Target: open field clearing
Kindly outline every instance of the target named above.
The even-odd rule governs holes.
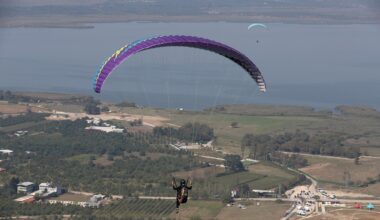
[[[172,110],[152,109],[142,108],[144,109],[128,108],[124,108],[120,111],[132,114],[157,115],[169,119],[168,123],[178,125],[182,125],[188,122],[194,122],[205,123],[214,128],[215,134],[218,138],[216,145],[231,153],[240,153],[240,145],[242,137],[247,133],[251,133],[258,134],[288,131],[294,131],[300,128],[313,126],[317,126],[326,119],[315,117],[278,116],[252,116],[232,114],[226,114],[211,112],[193,112]],[[230,127],[232,122],[238,122],[238,127],[234,128]]]
[[[241,209],[236,206],[228,207],[224,207],[221,211],[217,216],[217,220],[231,220],[229,219],[249,220],[253,219],[258,220],[281,219],[292,204],[287,203],[265,202],[260,202],[258,203],[252,203],[251,205],[247,205],[245,209]]]
[[[357,190],[360,192],[365,193],[379,197],[380,197],[380,183],[375,183],[377,184],[372,184],[367,187],[363,189]]]
[[[100,218],[100,217],[126,219],[131,218],[145,219],[152,218],[163,218],[169,216],[175,209],[175,201],[169,200],[153,200],[131,199],[122,199],[124,200],[116,201],[95,211],[95,215]]]
[[[248,171],[229,174],[225,174],[224,168],[216,167],[195,168],[190,171],[174,172],[171,175],[177,178],[183,178],[185,179],[189,177],[193,180],[193,191],[198,195],[202,195],[202,193],[207,193],[219,199],[223,194],[230,189],[238,187],[247,184],[252,189],[258,189],[267,190],[277,188],[281,184],[287,184],[296,181],[296,176],[287,170],[282,169],[270,164],[262,163],[264,164],[258,163],[249,166],[247,170]]]
[[[224,188],[228,187],[230,188],[237,185],[242,184],[248,184],[250,188],[255,189],[272,189],[278,187],[278,185],[287,182],[294,181],[295,176],[287,171],[268,165],[254,164],[249,167],[247,172],[243,172],[226,175],[211,178],[207,181],[214,182],[216,188]],[[265,172],[268,171],[268,173]]]
[[[78,194],[70,193],[64,193],[66,194],[61,195],[58,197],[51,199],[53,200],[62,201],[66,201],[83,202],[87,202],[92,197],[89,195]]]
[[[5,102],[0,102],[0,113],[3,114],[17,115],[18,114],[25,113],[29,110],[36,112],[43,111],[44,109],[36,107],[26,106],[28,105],[14,104],[9,104]]]
[[[196,122],[205,123],[214,128],[214,132],[218,138],[216,144],[216,146],[232,153],[240,153],[240,147],[241,139],[246,133],[261,134],[271,134],[287,132],[293,132],[298,129],[311,134],[322,132],[328,134],[336,133],[357,136],[361,136],[360,140],[352,138],[345,142],[348,146],[357,146],[359,140],[361,144],[360,147],[380,145],[380,122],[377,120],[373,120],[372,115],[351,115],[338,116],[320,112],[316,113],[305,108],[296,109],[300,111],[301,116],[296,116],[292,115],[290,107],[277,112],[271,107],[267,107],[273,115],[247,115],[247,112],[256,111],[263,112],[266,106],[250,106],[243,108],[238,106],[237,109],[230,110],[234,114],[229,114],[211,111],[207,112],[196,112],[158,109],[144,108],[140,109],[136,108],[120,108],[115,110],[130,114],[157,115],[170,120],[166,124],[182,125],[188,122]],[[235,128],[230,127],[232,122],[237,122],[238,126]],[[290,111],[280,115],[281,111]]]
[[[294,178],[294,176],[290,171],[277,167],[274,165],[267,163],[266,163],[263,162],[252,165],[251,165],[248,167],[249,171],[255,173],[263,175],[274,176],[281,177],[286,179],[290,179]]]
[[[69,104],[57,104],[53,103],[55,104],[45,104],[41,105],[44,106],[42,107],[52,112],[54,111],[63,112],[78,113],[82,113],[84,112],[83,107],[84,109],[83,105]]]
[[[366,152],[369,156],[380,157],[380,147],[361,147],[361,151],[364,152]]]
[[[219,201],[208,201],[194,200],[190,200],[189,202],[180,206],[180,210],[179,214],[172,213],[169,217],[177,219],[188,219],[188,220],[197,218],[202,220],[215,219],[215,218],[223,207],[223,204]]]
[[[296,108],[296,112],[301,111],[300,116],[294,116],[291,112],[291,108],[289,107],[277,112],[271,106],[257,106],[239,107],[233,110],[233,114],[229,114],[211,111],[197,112],[147,108],[134,108],[130,107],[122,108],[111,106],[112,113],[105,113],[94,116],[83,113],[83,106],[74,104],[44,103],[40,103],[41,108],[36,107],[32,107],[33,111],[45,111],[58,112],[47,119],[52,120],[73,120],[86,117],[99,118],[103,120],[117,120],[125,126],[131,121],[135,120],[142,119],[146,128],[137,129],[136,132],[141,131],[149,131],[148,127],[163,126],[172,126],[177,127],[189,122],[196,122],[205,123],[214,128],[215,134],[218,138],[214,145],[231,153],[240,153],[241,138],[247,133],[262,134],[273,134],[301,130],[311,134],[320,132],[345,134],[355,137],[353,138],[349,137],[344,143],[348,146],[358,146],[358,144],[371,155],[380,155],[375,149],[363,148],[370,146],[380,146],[380,122],[373,120],[372,115],[362,115],[352,114],[341,116],[335,116],[330,114],[310,111],[308,108]],[[19,112],[26,111],[26,105],[16,105],[0,104],[0,112],[2,106],[6,112]],[[257,111],[263,112],[267,107],[272,115],[250,115],[245,112]],[[231,128],[231,122],[236,122],[238,126]]]
[[[0,131],[3,132],[14,132],[20,130],[26,130],[31,127],[33,127],[39,125],[47,124],[49,122],[47,121],[42,121],[38,122],[27,122],[14,125],[4,127],[0,127]]]
[[[217,107],[216,111],[226,113],[233,114],[252,115],[275,116],[273,115],[284,116],[321,116],[332,113],[325,111],[320,112],[315,110],[311,107],[296,106],[276,105],[265,105],[243,104],[238,104],[236,105],[224,105],[222,109],[218,108]]]
[[[365,157],[360,159],[359,165],[354,164],[354,159],[342,158],[337,158],[327,157],[316,155],[301,155],[309,161],[310,165],[301,169],[302,171],[307,173],[318,179],[331,182],[344,183],[344,172],[349,172],[352,181],[366,181],[368,177],[372,178],[376,178],[380,173],[379,169],[380,165],[380,158],[369,158]]]

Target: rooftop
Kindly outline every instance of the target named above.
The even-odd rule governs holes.
[[[49,187],[53,184],[49,183],[41,183],[40,182],[39,187]]]
[[[19,186],[23,186],[25,187],[30,186],[35,184],[32,182],[23,182],[16,185]]]
[[[13,153],[13,150],[5,149],[0,149],[0,153],[3,153],[8,154]]]

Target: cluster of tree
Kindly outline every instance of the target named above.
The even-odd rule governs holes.
[[[2,186],[4,187],[0,188],[0,196],[7,197],[13,197],[17,192],[17,185],[20,181],[18,177],[11,177],[7,183]]]
[[[7,148],[13,149],[15,153],[28,151],[37,152],[45,156],[72,156],[76,154],[83,154],[94,153],[98,155],[109,154],[116,156],[121,156],[125,152],[143,152],[161,150],[169,153],[173,152],[159,141],[161,141],[158,137],[150,133],[139,134],[141,133],[107,133],[99,131],[90,130],[86,130],[87,123],[85,119],[73,121],[52,121],[42,125],[38,125],[29,128],[30,133],[38,133],[38,135],[23,136],[17,139],[4,135],[0,136],[0,146]]]
[[[9,101],[7,102],[13,103],[24,102],[31,103],[35,103],[39,102],[39,99],[35,97],[23,96],[24,95],[15,94],[10,91],[6,91],[0,90],[0,100]]]
[[[232,128],[238,128],[239,126],[238,122],[232,122],[231,125]]]
[[[106,159],[102,156],[96,156],[96,160],[90,159],[79,161],[71,158],[76,157],[60,158],[50,156],[46,157],[41,157],[37,155],[29,160],[28,167],[22,166],[18,166],[15,162],[26,162],[26,160],[18,159],[11,163],[8,172],[11,174],[17,174],[22,181],[44,182],[48,181],[52,181],[72,190],[80,190],[103,193],[104,194],[119,194],[129,196],[138,195],[139,193],[146,192],[146,187],[149,183],[152,187],[149,193],[152,195],[169,195],[173,194],[169,187],[170,175],[173,171],[188,170],[191,166],[196,167],[195,161],[187,155],[179,156],[163,155],[157,159],[144,159],[138,156],[134,156],[130,155],[114,157],[113,161],[103,164],[102,160]],[[100,162],[95,161],[99,158]]]
[[[226,171],[229,172],[240,172],[245,170],[245,168],[241,161],[241,157],[239,155],[235,155],[229,154],[224,157],[225,161],[224,162],[224,166],[226,167]]]
[[[268,160],[273,152],[277,151],[300,152],[313,154],[317,154],[335,156],[341,156],[351,158],[355,158],[361,155],[359,147],[344,147],[343,144],[344,137],[333,134],[324,134],[310,135],[304,132],[298,132],[291,133],[286,133],[274,136],[266,135],[260,135],[246,134],[242,140],[242,153],[248,148],[251,158],[258,159]]]
[[[311,184],[310,180],[306,178],[306,176],[302,174],[298,174],[295,181],[288,181],[282,184],[276,189],[276,193],[281,194],[281,195],[286,191],[292,188],[293,188],[298,185],[309,185]],[[280,190],[282,191],[279,191]]]
[[[84,103],[84,111],[88,114],[95,115],[99,115],[101,112],[101,108],[98,106],[101,104],[98,100],[94,100],[91,96],[90,98],[86,99]]]
[[[108,133],[85,130],[87,123],[84,119],[73,121],[57,121],[35,126],[30,130],[37,135],[14,138],[4,135],[0,136],[0,146],[12,149],[14,152],[11,158],[2,162],[2,167],[6,168],[8,174],[19,176],[22,181],[44,182],[53,181],[71,189],[84,190],[102,193],[130,195],[144,191],[147,184],[151,184],[155,187],[149,192],[153,195],[171,195],[168,181],[172,172],[193,168],[199,166],[190,152],[177,151],[164,144],[160,144],[156,136],[152,134],[130,134]],[[151,159],[150,154],[159,155]],[[88,159],[75,159],[76,157],[81,158],[83,157]],[[30,155],[24,152],[31,151]],[[105,160],[105,164],[101,162]]]
[[[134,120],[129,123],[131,127],[132,125],[132,127],[135,126],[142,126],[143,124],[143,120],[141,119],[137,119],[135,120]]]
[[[303,157],[296,154],[288,154],[278,153],[274,152],[271,156],[271,161],[277,162],[277,163],[287,167],[295,168],[299,168],[304,167],[308,165],[308,160]]]
[[[15,116],[9,116],[4,118],[0,118],[0,127],[4,127],[18,124],[28,122],[37,122],[45,120],[45,117],[49,115],[48,114],[40,113],[27,112],[26,114]]]
[[[101,112],[109,112],[110,110],[108,106],[102,106],[101,108]]]
[[[169,136],[177,139],[182,141],[191,142],[206,143],[214,138],[214,133],[213,129],[206,124],[196,122],[194,123],[187,123],[179,128],[177,129],[170,127],[155,127],[153,130],[153,134],[156,136]]]

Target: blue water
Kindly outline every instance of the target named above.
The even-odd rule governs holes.
[[[194,109],[200,109],[218,104],[235,104],[239,103],[305,105],[320,108],[332,108],[339,104],[371,106],[380,110],[380,27],[373,25],[312,25],[268,24],[269,30],[247,30],[247,24],[239,23],[120,23],[116,24],[96,24],[94,29],[15,28],[0,28],[0,89],[6,89],[22,91],[32,91],[77,93],[89,95],[105,100],[116,101],[129,100],[145,106]],[[197,49],[181,48],[164,48],[147,51],[130,58],[114,72],[105,85],[101,95],[93,93],[92,88],[93,75],[106,57],[111,55],[115,50],[128,43],[144,37],[164,34],[180,34],[201,36],[220,41],[234,47],[253,59],[262,72],[268,85],[268,92],[264,94],[259,93],[257,87],[250,78],[239,66],[228,60],[215,54]]]

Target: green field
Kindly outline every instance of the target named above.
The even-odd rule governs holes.
[[[222,209],[223,209],[224,205],[222,202],[218,201],[193,200],[190,200],[185,204],[181,205],[179,214],[174,214],[174,213],[169,216],[170,217],[174,219],[215,219]]]
[[[297,176],[292,172],[267,162],[260,162],[247,167],[247,171],[229,174],[224,173],[224,168],[216,167],[197,168],[193,170],[189,171],[176,172],[171,174],[177,178],[185,178],[190,177],[193,181],[193,188],[190,194],[196,198],[211,198],[220,199],[222,195],[228,192],[232,189],[248,185],[250,189],[261,189],[266,190],[273,189],[277,189],[279,185],[287,185],[297,181]]]
[[[323,181],[340,183],[340,184],[344,183],[344,172],[349,172],[351,181],[365,181],[369,178],[376,178],[380,173],[379,169],[380,165],[380,158],[361,158],[358,165],[354,164],[354,159],[342,158],[331,157],[327,157],[316,155],[303,155],[309,162],[310,166],[300,169],[303,171],[311,175],[317,179]]]
[[[228,220],[232,219],[241,220],[249,220],[253,219],[258,220],[274,220],[281,219],[284,215],[286,211],[290,208],[291,204],[287,203],[265,202],[252,202],[251,204],[247,204],[245,209],[243,210],[235,206],[229,207],[224,207],[221,211],[217,216],[216,219],[221,220]]]
[[[147,108],[140,109],[134,108],[124,108],[120,111],[132,114],[155,115],[161,116],[169,119],[168,123],[174,124],[179,126],[189,122],[196,122],[205,123],[214,128],[215,135],[217,136],[217,147],[232,153],[240,153],[240,145],[242,137],[247,133],[260,134],[272,134],[286,131],[293,132],[298,129],[307,128],[315,129],[326,120],[322,117],[292,116],[253,116],[247,115],[229,114],[210,112],[188,112],[186,111],[182,112],[174,110],[153,109]],[[231,122],[238,122],[238,128],[231,128]]]
[[[315,134],[319,133],[344,135],[348,139],[343,143],[347,146],[358,146],[362,147],[373,146],[380,146],[380,120],[374,120],[375,114],[372,110],[364,111],[354,107],[343,107],[345,115],[333,115],[327,111],[316,112],[312,111],[308,108],[289,107],[257,106],[238,106],[233,108],[230,106],[231,109],[225,113],[209,111],[202,111],[196,112],[146,108],[113,108],[124,113],[160,116],[168,119],[167,123],[178,125],[182,125],[188,122],[196,122],[205,123],[214,128],[214,132],[217,137],[216,146],[219,148],[231,153],[240,154],[240,146],[242,137],[247,133],[260,134],[274,134],[288,132],[294,132],[298,130],[311,134]],[[238,122],[237,128],[231,128],[231,122]],[[265,109],[269,110],[264,116]]]
[[[96,154],[79,154],[77,155],[76,155],[66,158],[66,160],[71,161],[77,161],[81,164],[88,164],[90,161],[92,157],[98,158]]]
[[[20,130],[27,130],[29,128],[39,125],[41,125],[49,123],[49,121],[42,121],[38,122],[27,122],[14,125],[4,127],[0,127],[0,132],[14,132]]]
[[[292,182],[296,180],[296,176],[292,173],[287,170],[280,168],[268,163],[258,163],[260,164],[255,164],[248,167],[248,171],[242,172],[219,176],[216,175],[206,179],[207,184],[203,186],[203,190],[208,190],[215,193],[231,189],[235,187],[239,186],[243,184],[247,184],[251,189],[272,189],[277,188],[279,184],[284,184]]]
[[[380,157],[380,147],[361,147],[361,151],[365,153],[370,156]]]
[[[114,202],[109,205],[102,207],[94,212],[95,216],[101,218],[103,217],[109,219],[126,219],[130,218],[137,219],[147,219],[151,218],[156,219],[162,219],[170,215],[175,209],[175,201],[167,200],[152,200],[130,199],[125,199],[118,201]]]

